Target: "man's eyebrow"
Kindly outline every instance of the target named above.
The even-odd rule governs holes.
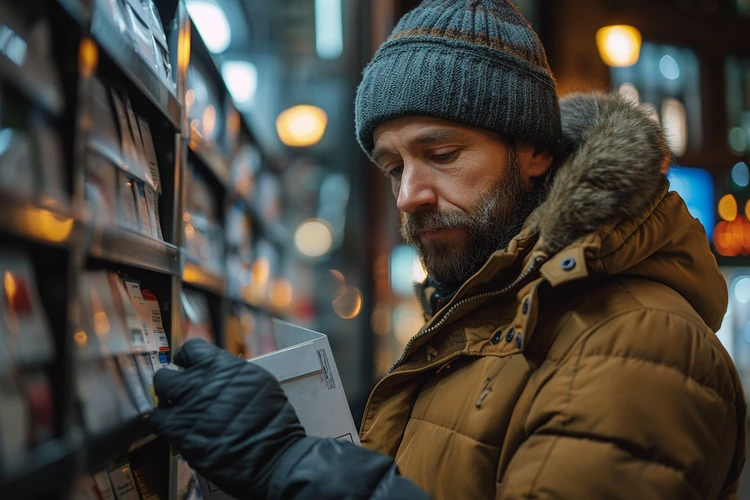
[[[412,140],[411,143],[415,145],[421,145],[447,140],[459,139],[464,137],[464,134],[458,131],[450,129],[439,129],[431,131]]]
[[[423,145],[448,140],[462,139],[466,136],[458,131],[450,129],[438,129],[426,133],[411,140],[410,145]],[[384,156],[390,154],[395,154],[394,152],[385,148],[376,148],[373,152],[370,157],[375,164],[379,165],[379,160]]]
[[[390,154],[393,154],[393,152],[387,149],[383,148],[379,148],[374,150],[370,157],[372,162],[376,164],[380,168],[379,161],[383,156]]]

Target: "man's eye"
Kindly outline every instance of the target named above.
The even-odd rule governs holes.
[[[454,150],[449,152],[438,154],[431,156],[432,160],[439,162],[446,162],[452,160],[456,154],[458,150]]]
[[[403,171],[403,166],[393,168],[386,173],[386,177],[392,177],[399,178]]]

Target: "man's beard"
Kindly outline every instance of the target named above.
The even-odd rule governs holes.
[[[471,213],[457,212],[418,212],[406,214],[406,218],[401,228],[401,233],[406,242],[416,247],[427,273],[443,285],[455,289],[478,271],[495,251],[506,247],[519,232],[531,212],[540,205],[544,198],[544,187],[536,186],[528,191],[524,189],[518,157],[513,150],[509,150],[507,165],[504,174],[481,198],[475,209]],[[419,232],[436,230],[463,229],[468,235],[467,241],[457,246],[444,242],[432,242],[426,245],[420,241]]]

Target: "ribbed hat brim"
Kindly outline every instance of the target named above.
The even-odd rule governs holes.
[[[428,116],[483,128],[520,140],[528,141],[557,153],[560,146],[560,119],[558,98],[552,76],[511,54],[486,49],[461,41],[420,37],[412,39],[404,38],[387,42],[365,70],[362,82],[357,91],[355,106],[355,118],[357,139],[368,156],[373,150],[373,132],[379,124],[405,116]]]

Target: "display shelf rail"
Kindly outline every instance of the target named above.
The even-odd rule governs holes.
[[[94,258],[111,262],[135,267],[175,276],[179,276],[180,272],[179,257],[179,251],[177,247],[168,243],[115,226],[94,226],[89,255]]]
[[[191,262],[187,262],[184,267],[183,272],[183,282],[197,288],[207,291],[216,295],[223,296],[225,292],[225,281],[223,277],[218,274],[203,268],[198,264]]]
[[[12,235],[19,238],[55,247],[71,247],[82,232],[82,222],[74,216],[71,210],[52,203],[43,203],[32,200],[28,200],[6,190],[0,190],[0,197],[3,201],[0,205],[0,236],[3,233]]]
[[[219,183],[225,190],[229,189],[232,183],[230,165],[228,160],[221,152],[216,145],[211,142],[206,140],[196,133],[192,133],[189,142],[190,150],[208,171],[212,173]]]
[[[46,442],[36,447],[25,457],[8,464],[5,474],[0,478],[0,482],[3,486],[3,498],[38,498],[50,493],[58,491],[66,486],[75,475],[77,465],[76,456],[81,439],[71,435]]]
[[[95,10],[93,16],[91,31],[92,38],[96,41],[108,58],[113,61],[129,82],[137,88],[158,111],[165,118],[171,123],[176,130],[181,130],[181,123],[182,107],[175,94],[167,86],[156,73],[136,51],[129,41],[119,34],[117,29],[106,19],[102,13]],[[135,101],[139,100],[138,96],[132,94],[128,97]]]

